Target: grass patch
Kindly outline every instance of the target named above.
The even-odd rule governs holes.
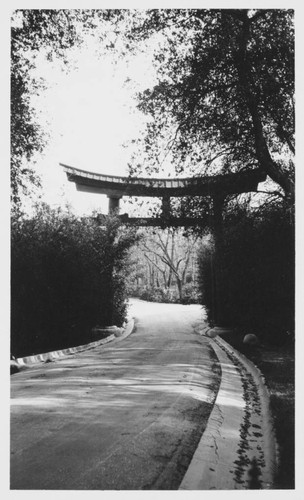
[[[226,334],[222,336],[226,341],[253,362],[261,371],[264,375],[269,392],[271,409],[274,421],[276,436],[279,448],[280,460],[279,467],[277,471],[275,489],[295,489],[295,361],[294,346],[290,345],[275,346],[266,344],[256,347],[245,345],[242,341],[244,334]]]

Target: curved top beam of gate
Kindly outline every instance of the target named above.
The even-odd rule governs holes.
[[[60,163],[67,175],[68,180],[75,183],[77,190],[103,194],[110,196],[119,198],[123,196],[176,197],[189,196],[207,196],[237,194],[256,190],[258,183],[266,179],[266,174],[259,169],[254,169],[242,172],[225,174],[206,177],[196,177],[171,179],[127,177],[99,174],[76,168]]]

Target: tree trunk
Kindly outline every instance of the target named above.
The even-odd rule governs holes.
[[[176,276],[177,284],[179,295],[180,302],[182,302],[183,296],[183,286],[182,282],[179,277]]]
[[[240,81],[247,103],[249,112],[252,118],[255,141],[256,154],[261,168],[268,174],[271,179],[281,186],[290,202],[294,203],[294,183],[287,173],[283,172],[279,165],[272,159],[265,139],[262,122],[258,107],[256,92],[253,90],[255,86],[252,76],[250,67],[247,56],[247,46],[250,34],[250,20],[247,16],[247,13],[244,13],[243,28],[240,40],[239,52],[237,55],[237,67]]]

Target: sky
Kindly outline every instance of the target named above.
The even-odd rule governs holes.
[[[42,54],[38,59],[34,76],[43,78],[48,88],[32,98],[32,103],[36,111],[38,122],[49,135],[48,144],[41,157],[37,157],[36,170],[41,177],[43,189],[43,200],[52,205],[69,203],[77,213],[89,212],[95,209],[107,210],[107,196],[77,192],[74,184],[67,181],[60,163],[104,174],[119,175],[128,175],[127,165],[133,148],[122,146],[140,135],[146,119],[136,108],[135,92],[153,84],[155,76],[149,57],[140,53],[128,61],[123,59],[114,65],[110,56],[99,57],[95,50],[99,47],[92,37],[82,49],[76,48],[71,51],[69,57],[71,69],[67,72],[62,71],[61,62],[48,63]],[[126,77],[131,78],[132,83],[125,85]]]

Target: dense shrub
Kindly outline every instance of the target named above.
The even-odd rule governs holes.
[[[183,297],[181,301],[177,288],[174,287],[167,289],[160,287],[154,287],[143,285],[138,287],[134,286],[130,288],[130,292],[132,296],[148,301],[152,302],[169,303],[182,303],[184,304],[199,303],[199,297],[198,292],[194,283],[188,283],[183,286]]]
[[[262,335],[265,340],[280,342],[292,337],[294,329],[294,280],[295,264],[294,229],[287,212],[282,204],[253,211],[249,211],[245,208],[239,208],[227,214],[224,220],[223,267],[222,273],[223,293],[223,311],[226,324],[242,328]],[[199,258],[201,299],[209,310],[209,317],[213,317],[214,299],[213,281],[214,273],[214,247],[211,239],[201,247]]]
[[[11,350],[15,357],[68,346],[89,340],[91,328],[96,325],[122,324],[125,318],[126,308],[126,281],[128,262],[127,258],[128,250],[137,238],[134,232],[120,230],[118,219],[111,218],[103,228],[99,226],[94,218],[77,218],[70,213],[51,209],[44,205],[40,207],[32,218],[12,221],[11,244]]]
[[[192,283],[186,283],[183,288],[183,294],[182,301],[180,301],[184,304],[190,304],[199,303],[199,299],[200,299],[198,288],[197,289],[196,283],[190,282]]]

